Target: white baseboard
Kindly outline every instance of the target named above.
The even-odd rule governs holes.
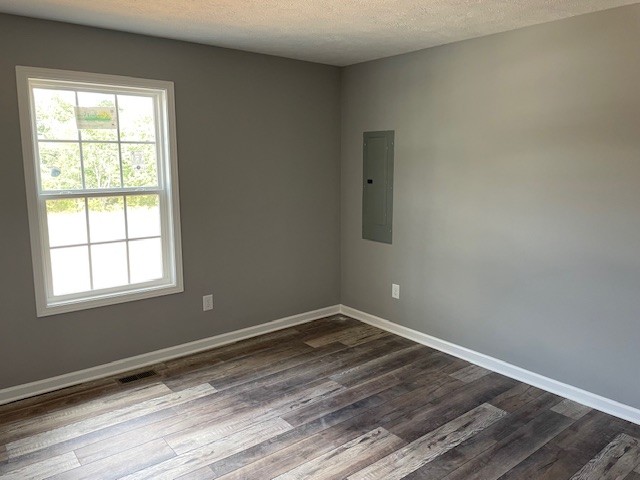
[[[613,400],[558,381],[530,371],[498,359],[446,341],[394,323],[376,316],[355,309],[341,304],[340,312],[345,315],[443,352],[465,360],[487,369],[577,402],[584,405],[614,416],[640,425],[640,410]]]
[[[268,333],[339,313],[340,305],[336,305],[283,318],[259,325],[155,351],[119,360],[98,366],[0,390],[0,405],[33,396],[114,375],[184,356],[196,353],[237,341]]]

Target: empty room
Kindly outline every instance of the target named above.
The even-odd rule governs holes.
[[[338,1],[0,0],[0,247],[0,480],[266,479],[640,480],[640,3],[636,0],[476,0]]]

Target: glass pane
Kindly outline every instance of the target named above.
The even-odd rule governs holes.
[[[161,231],[160,225],[159,195],[136,195],[134,196],[127,196],[127,210],[128,232],[129,238],[160,236]]]
[[[99,289],[125,285],[128,284],[126,242],[98,245],[91,245],[93,282],[94,289]]]
[[[85,175],[85,184],[86,188],[94,188],[98,189],[105,188],[114,188],[121,187],[120,167],[119,158],[119,149],[117,144],[103,143],[83,143],[83,159]]]
[[[90,237],[91,243],[118,240],[126,239],[125,230],[124,203],[123,197],[102,197],[98,198],[88,198],[89,214]]]
[[[85,107],[115,107],[115,95],[110,93],[90,92],[78,91],[78,105]]]
[[[41,177],[41,188],[44,190],[67,190],[82,189],[82,184],[80,154],[80,149],[78,143],[61,143],[39,142],[40,173]]]
[[[75,93],[70,91],[34,88],[33,93],[36,116],[37,133],[38,139],[67,140],[78,140],[78,131],[76,127],[74,105],[75,107]]]
[[[122,161],[124,181],[125,186],[133,187],[154,186],[158,186],[156,151],[155,145],[143,144],[122,144]]]
[[[115,107],[115,95],[113,94],[98,93],[94,92],[78,92],[78,105],[84,107]],[[117,129],[82,129],[80,132],[83,140],[103,141],[106,140],[113,141],[117,140]]]
[[[54,295],[62,295],[87,291],[91,289],[90,282],[88,246],[82,246],[80,247],[74,247],[54,249],[50,250],[52,271],[53,289]]]
[[[85,205],[84,199],[62,199],[58,200],[47,200],[46,205],[49,241],[49,245],[52,247],[87,243],[87,235]]]
[[[153,239],[138,240],[129,242],[129,257],[130,263],[131,283],[139,283],[156,279],[162,278],[163,272],[161,238]]]
[[[155,141],[155,130],[154,103],[152,97],[118,95],[119,118],[120,124],[120,139],[124,141]]]

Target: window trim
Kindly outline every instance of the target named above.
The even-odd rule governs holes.
[[[113,75],[21,66],[16,66],[16,74],[21,135],[34,281],[37,317],[41,317],[139,300],[177,293],[184,292],[182,257],[175,115],[174,82]],[[159,175],[165,175],[156,190],[164,190],[158,200],[168,202],[166,215],[161,216],[161,229],[164,245],[163,261],[169,259],[168,278],[142,283],[138,289],[134,286],[123,290],[121,286],[102,290],[96,295],[92,291],[69,295],[63,300],[53,301],[48,295],[50,269],[46,263],[49,255],[45,252],[44,232],[47,228],[45,211],[39,204],[44,200],[39,191],[39,173],[36,167],[36,148],[37,137],[34,133],[35,118],[32,114],[32,104],[30,83],[31,79],[52,82],[57,81],[92,84],[97,88],[117,88],[120,92],[128,88],[159,90],[165,101],[160,103],[158,111],[163,117],[157,128],[164,128],[162,135],[165,140],[161,160],[164,164]],[[99,196],[105,190],[83,190],[87,197],[95,193]],[[144,194],[146,189],[139,189],[135,193]],[[123,196],[131,192],[123,191]]]

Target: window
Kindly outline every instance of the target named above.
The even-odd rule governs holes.
[[[36,297],[37,314],[42,316],[129,301],[183,291],[181,257],[173,89],[171,82],[25,67],[17,67],[18,89]]]

